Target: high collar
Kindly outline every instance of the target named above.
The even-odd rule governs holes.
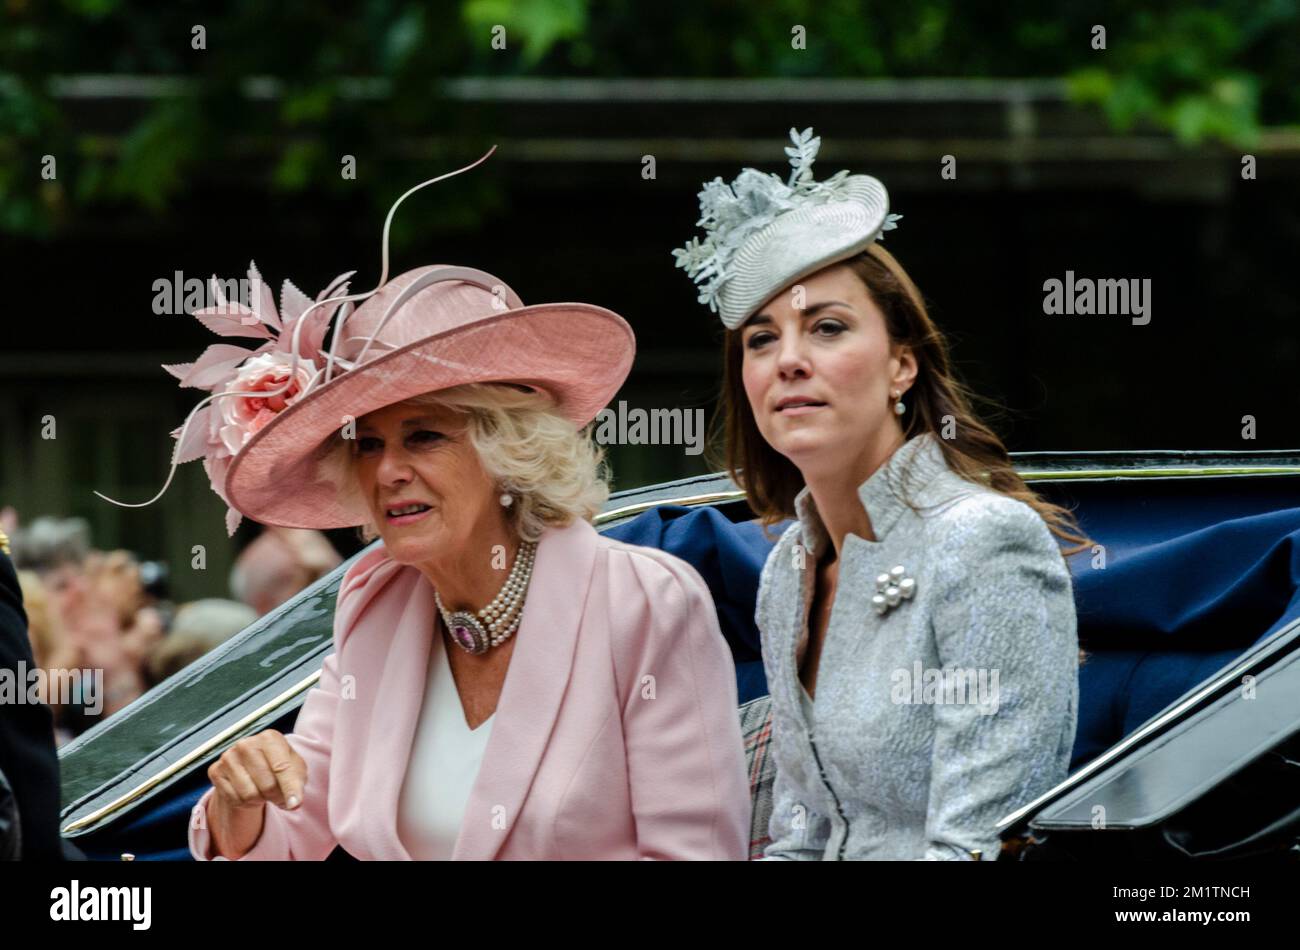
[[[868,515],[877,541],[883,540],[909,504],[921,504],[920,492],[942,473],[949,470],[941,447],[934,435],[927,432],[914,437],[903,444],[856,490]],[[829,538],[809,488],[805,486],[794,498],[794,508],[800,525],[805,549],[814,557],[819,556]]]

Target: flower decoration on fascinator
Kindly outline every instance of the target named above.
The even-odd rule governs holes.
[[[852,254],[891,229],[902,216],[887,213],[888,199],[883,185],[875,178],[842,170],[820,182],[813,179],[813,167],[822,141],[809,127],[801,132],[790,128],[791,143],[784,150],[792,167],[788,180],[747,166],[730,185],[717,176],[699,191],[700,219],[696,222],[706,233],[672,252],[677,263],[700,287],[698,299],[719,315],[728,328],[735,328],[769,297],[791,281]]]
[[[201,458],[214,490],[229,505],[222,488],[231,461],[251,436],[312,388],[324,368],[325,358],[321,350],[331,320],[340,308],[345,318],[353,303],[346,298],[352,271],[335,278],[312,300],[286,278],[280,292],[280,310],[254,262],[248,270],[253,308],[226,299],[215,275],[209,281],[215,305],[192,312],[202,325],[223,337],[245,337],[265,340],[256,350],[224,343],[211,344],[195,362],[162,366],[180,381],[180,386],[204,389],[223,400],[199,407],[184,425],[170,433],[178,442],[174,455],[175,465]],[[227,532],[233,535],[243,515],[229,506],[226,515]],[[346,370],[348,362],[335,359]]]

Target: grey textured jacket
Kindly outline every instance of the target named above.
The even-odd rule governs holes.
[[[807,487],[795,499],[798,521],[785,532],[764,565],[756,613],[773,712],[772,753],[776,771],[767,859],[970,859],[976,850],[989,860],[998,857],[997,821],[1065,779],[1076,729],[1078,644],[1072,586],[1061,551],[1042,519],[1029,506],[964,479],[948,468],[936,438],[928,433],[905,442],[858,490],[878,540],[848,534],[843,546],[835,596],[811,703],[798,677],[818,556],[829,541]],[[910,598],[890,590],[881,614],[871,600],[880,587],[899,587],[900,577],[880,578],[898,566],[912,582]]]

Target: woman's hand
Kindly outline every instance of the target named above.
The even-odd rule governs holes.
[[[122,632],[122,647],[134,663],[141,666],[146,663],[150,652],[164,637],[166,632],[161,613],[156,607],[147,606],[136,610],[130,627]]]
[[[218,853],[231,859],[240,857],[254,845],[261,834],[266,803],[289,811],[300,807],[307,776],[307,764],[279,731],[269,729],[235,742],[207,771],[215,791],[208,805],[208,819],[213,842]]]

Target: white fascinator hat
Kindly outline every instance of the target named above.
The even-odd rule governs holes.
[[[793,169],[787,181],[747,166],[729,186],[720,176],[705,184],[699,195],[701,216],[697,223],[706,233],[673,251],[677,263],[700,287],[699,302],[708,304],[729,330],[737,328],[782,288],[833,263],[856,255],[903,217],[889,212],[888,193],[879,179],[842,170],[821,182],[814,181],[812,169],[821,141],[809,127],[802,132],[790,129],[791,144],[784,148]]]

